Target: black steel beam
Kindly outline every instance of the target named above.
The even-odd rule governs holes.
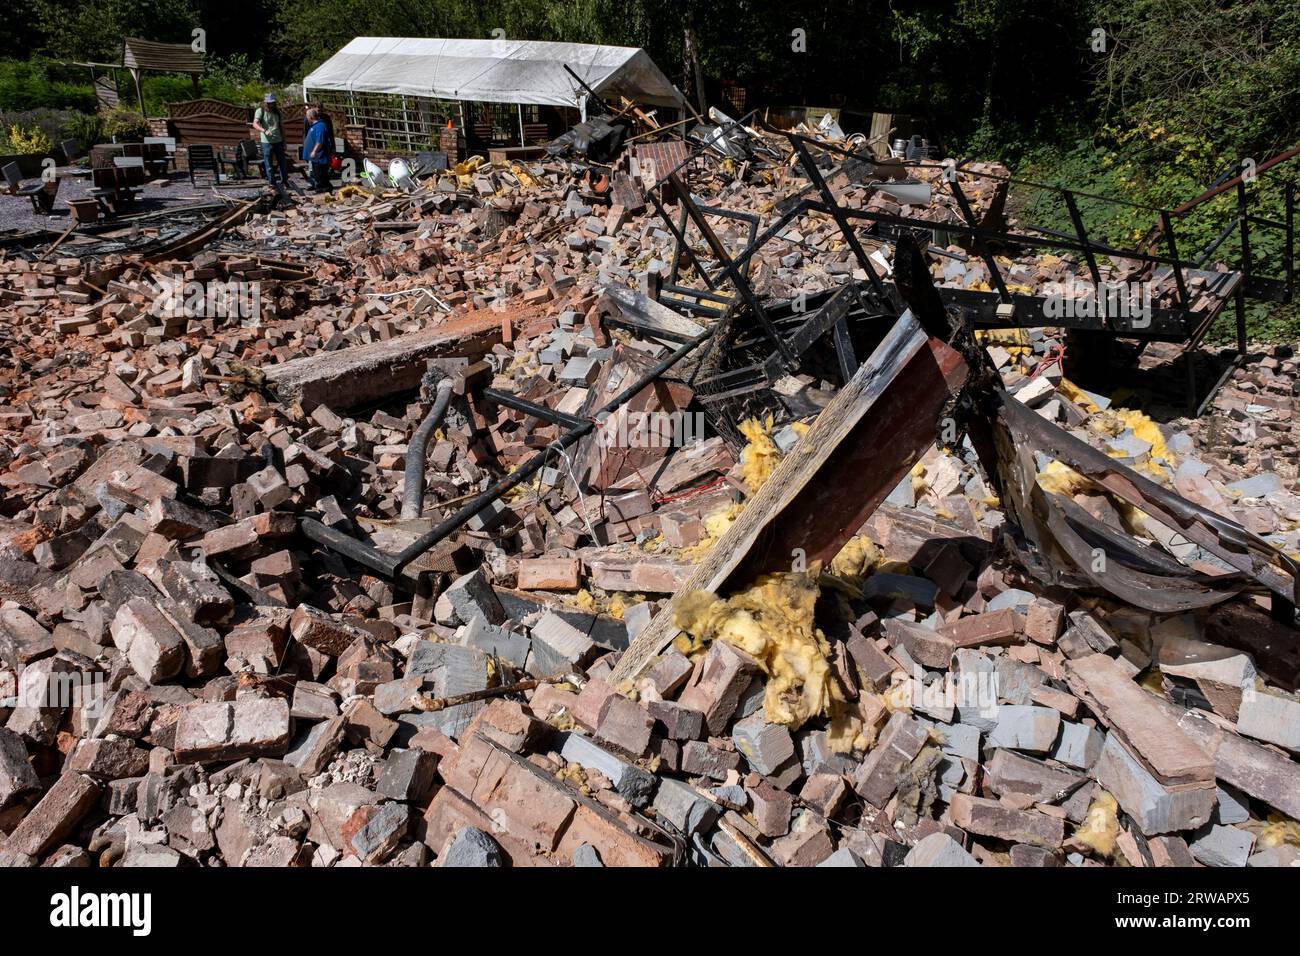
[[[546,406],[523,399],[511,393],[492,388],[485,388],[481,394],[489,402],[521,412],[540,420],[570,428],[575,428],[584,423],[583,419],[558,412]]]
[[[584,420],[526,462],[499,480],[448,518],[440,522],[397,554],[388,553],[310,518],[300,519],[300,528],[306,536],[357,562],[390,578],[396,578],[406,566],[453,533],[511,489],[521,484],[542,468],[555,450],[562,452],[593,430],[600,415],[616,410],[707,341],[716,333],[718,326],[679,348],[651,368],[635,382],[596,411],[591,420]]]

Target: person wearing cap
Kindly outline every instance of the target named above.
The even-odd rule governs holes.
[[[283,185],[289,186],[288,168],[283,133],[283,118],[274,93],[267,93],[264,98],[263,106],[257,109],[254,116],[253,127],[260,135],[261,148],[264,171],[268,184],[274,185],[272,165],[272,156],[276,160]]]

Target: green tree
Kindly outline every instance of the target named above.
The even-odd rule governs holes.
[[[1101,118],[1125,124],[1161,127],[1177,134],[1205,138],[1234,155],[1265,155],[1295,142],[1300,122],[1300,6],[1292,0],[1094,0],[1096,21],[1107,32],[1108,50],[1097,64],[1095,97]]]
[[[123,37],[130,36],[162,41],[191,41],[191,29],[198,25],[198,18],[190,0],[32,0],[32,12],[47,40],[48,52],[58,58],[112,62],[120,61]]]

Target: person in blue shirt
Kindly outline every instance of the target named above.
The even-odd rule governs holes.
[[[330,180],[330,161],[333,151],[334,145],[328,134],[328,128],[318,110],[312,109],[307,114],[310,124],[303,146],[303,156],[309,167],[309,180],[316,190],[326,192],[331,191],[332,187]]]

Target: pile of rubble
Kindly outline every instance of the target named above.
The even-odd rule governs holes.
[[[653,302],[644,275],[671,275],[675,236],[646,204],[637,148],[606,178],[557,160],[504,168],[468,163],[407,193],[356,192],[251,214],[186,257],[13,255],[0,270],[0,836],[6,865],[848,865],[1296,865],[1300,858],[1300,654],[1266,592],[1166,614],[1043,583],[1011,558],[1004,507],[969,441],[930,449],[827,565],[800,563],[719,594],[683,588],[790,461],[839,385],[811,373],[778,382],[785,420],[744,422],[742,446],[692,425],[698,404],[689,376],[665,374],[679,347],[710,327]],[[1012,397],[1152,481],[1257,534],[1282,553],[1300,553],[1295,355],[1281,347],[1237,376],[1206,419],[1167,426],[1064,379],[1058,341],[1039,331],[984,335],[987,357]],[[1219,557],[1038,451],[1036,483],[1190,573],[1231,572]],[[865,279],[824,215],[755,260],[753,288],[774,297]],[[396,575],[379,574],[302,532],[308,521],[391,554],[513,475],[519,477]],[[784,185],[778,168],[746,178],[705,166],[691,183],[712,201],[770,216]],[[938,191],[918,210],[854,180],[851,168],[830,177],[850,202],[951,223],[957,214]],[[975,286],[983,264],[956,245],[931,265],[941,282]],[[617,668],[654,620],[673,638],[630,675]],[[968,191],[979,218],[1002,214],[996,179],[971,178]],[[1060,281],[1062,259],[1026,262],[1025,283]],[[420,437],[435,392],[448,394],[446,415]],[[719,218],[718,239],[736,250],[746,231]],[[192,285],[226,296],[188,298]]]

